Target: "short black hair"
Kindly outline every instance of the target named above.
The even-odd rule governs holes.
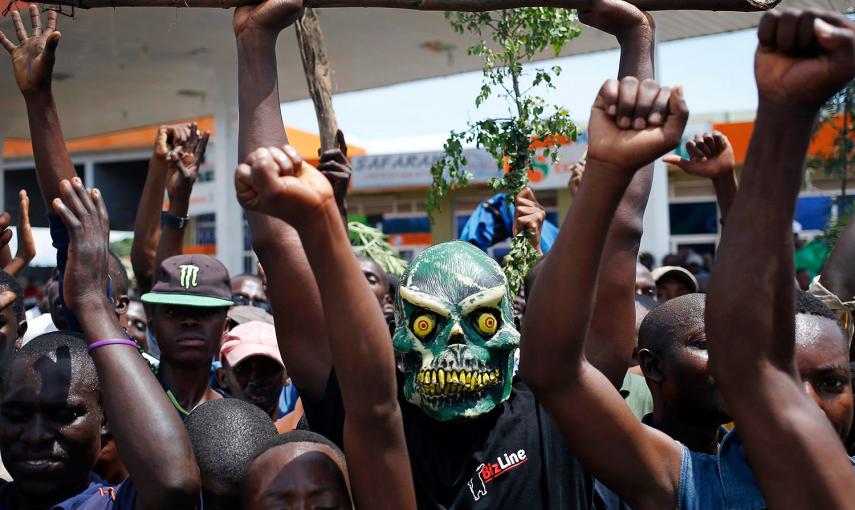
[[[831,309],[818,298],[802,290],[798,289],[796,291],[796,313],[799,314],[813,315],[829,319],[836,322],[837,319]]]
[[[638,349],[648,349],[658,352],[669,350],[681,336],[685,335],[690,328],[704,327],[705,294],[693,293],[677,297],[659,305],[652,309],[643,320],[639,329],[638,342]]]
[[[0,290],[9,291],[16,293],[16,299],[12,306],[15,313],[17,323],[25,319],[24,308],[24,299],[22,286],[16,278],[10,274],[0,269]]]
[[[118,256],[112,250],[108,250],[109,255],[108,262],[108,272],[111,280],[112,294],[113,300],[118,296],[124,296],[128,295],[130,284],[128,275],[124,265]]]
[[[277,436],[267,441],[257,448],[247,465],[246,475],[248,474],[249,468],[256,459],[269,450],[284,445],[292,443],[309,443],[322,445],[331,449],[335,455],[337,459],[346,465],[345,456],[341,449],[332,441],[324,436],[310,430],[296,429]]]
[[[89,391],[100,391],[100,384],[98,374],[94,362],[88,353],[86,343],[82,337],[72,332],[66,331],[56,331],[43,334],[29,341],[12,355],[11,361],[19,359],[29,359],[39,357],[47,357],[55,362],[64,357],[69,357],[72,376],[72,380],[81,382]],[[13,363],[9,362],[4,366],[2,379],[4,386],[8,380],[8,372]]]
[[[200,471],[204,487],[213,487],[225,497],[238,497],[243,476],[258,447],[278,434],[272,419],[258,407],[238,399],[224,398],[207,402],[195,408],[185,421]]]

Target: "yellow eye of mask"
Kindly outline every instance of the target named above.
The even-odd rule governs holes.
[[[424,314],[417,316],[413,322],[412,329],[417,336],[421,338],[425,338],[433,332],[436,326],[436,320],[434,316],[429,314]]]
[[[479,314],[476,321],[477,330],[484,335],[494,335],[498,328],[498,321],[494,314],[488,312],[484,312]]]

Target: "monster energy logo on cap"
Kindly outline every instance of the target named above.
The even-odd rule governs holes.
[[[179,266],[180,272],[180,286],[186,289],[198,286],[198,280],[199,266],[188,264]]]
[[[205,255],[179,255],[164,260],[158,270],[157,281],[151,292],[142,296],[143,302],[156,305],[161,304],[165,305],[199,307],[219,307],[223,308],[232,306],[230,281],[228,272],[221,262],[213,257]]]

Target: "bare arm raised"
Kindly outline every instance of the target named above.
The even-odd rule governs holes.
[[[602,266],[607,269],[600,272],[596,285],[595,305],[589,330],[590,339],[586,346],[586,355],[592,365],[605,374],[615,387],[620,387],[629,363],[634,346],[635,332],[635,303],[634,298],[635,270],[642,229],[642,220],[651,188],[653,168],[652,162],[645,162],[644,168],[637,169],[625,191],[611,223],[602,257]],[[621,48],[618,78],[632,77],[636,82],[629,81],[626,86],[639,88],[640,94],[648,96],[657,92],[643,80],[654,79],[654,40],[655,24],[650,16],[624,0],[595,0],[590,11],[580,11],[580,21],[615,36]],[[635,116],[630,101],[621,101],[616,106],[617,122],[624,127],[633,125],[638,129],[646,127],[649,119],[644,115]],[[661,125],[661,118],[651,117],[651,125]]]
[[[18,278],[27,267],[36,254],[36,249],[31,227],[29,216],[29,198],[25,190],[19,190],[19,219],[16,231],[18,239],[18,248],[15,257],[3,268],[6,272]]]
[[[795,332],[793,239],[791,228],[813,122],[820,106],[855,75],[855,25],[844,16],[820,11],[785,10],[766,13],[758,28],[759,45],[754,63],[759,95],[758,114],[741,182],[719,250],[716,267],[710,279],[705,318],[709,350],[709,365],[729,413],[736,421],[755,475],[770,508],[846,508],[855,500],[855,476],[841,441],[824,414],[806,393],[795,364]]]
[[[332,367],[319,291],[298,235],[293,228],[280,219],[248,210],[246,214],[251,231],[253,248],[266,271],[268,282],[268,294],[276,320],[277,336],[284,359],[289,360],[289,375],[305,397],[317,401],[322,398]],[[239,96],[239,158],[243,162],[249,154],[260,147],[281,146],[287,142],[279,104],[275,46],[279,33],[294,22],[300,14],[302,3],[298,0],[268,0],[258,5],[240,7],[235,10],[233,25],[237,43]]]
[[[210,133],[201,133],[194,122],[188,128],[187,138],[175,144],[166,157],[168,172],[166,180],[166,189],[169,200],[169,205],[166,217],[173,221],[180,220],[188,216],[189,204],[193,186],[198,176],[199,168],[203,161]],[[183,247],[184,229],[166,220],[162,226],[154,263],[154,268],[158,268],[164,259],[183,253]]]
[[[48,11],[46,24],[43,28],[38,8],[34,3],[28,6],[32,24],[32,33],[28,35],[18,11],[11,12],[19,44],[16,45],[0,32],[0,43],[10,53],[17,83],[26,103],[37,175],[40,188],[46,204],[51,203],[53,199],[59,197],[59,182],[64,179],[69,180],[77,175],[64,141],[56,106],[52,92],[52,77],[56,51],[61,35],[56,28],[58,14],[54,11]]]
[[[665,435],[638,422],[610,381],[585,356],[586,343],[591,335],[588,331],[593,309],[592,302],[608,230],[620,202],[638,170],[677,145],[688,117],[688,111],[679,88],[673,91],[650,80],[643,82],[644,90],[653,90],[654,94],[639,94],[638,80],[626,78],[621,81],[610,80],[604,84],[591,111],[588,162],[579,192],[548,257],[544,260],[529,302],[525,319],[520,368],[521,374],[556,421],[571,449],[595,475],[636,508],[667,508],[676,505],[679,483],[681,453],[679,445]],[[651,124],[651,117],[656,116],[661,124],[638,130],[618,123],[619,103]]]
[[[189,137],[189,125],[163,125],[158,128],[145,182],[135,218],[133,242],[131,252],[131,261],[140,294],[145,294],[151,289],[156,269],[155,261],[161,234],[160,224],[168,167],[167,157],[174,144],[180,144]]]
[[[357,508],[378,508],[415,509],[415,497],[397,392],[394,357],[387,324],[351,248],[349,239],[341,224],[341,218],[331,185],[323,174],[304,163],[294,148],[286,145],[282,148],[257,149],[237,168],[236,179],[239,200],[245,208],[278,217],[296,228],[303,243],[319,289],[328,331],[333,362],[340,385],[345,413],[344,430],[344,448],[347,458],[351,484]]]
[[[97,368],[102,390],[101,399],[123,462],[128,470],[138,490],[136,508],[147,510],[167,508],[194,509],[199,502],[201,482],[187,431],[148,365],[131,341],[130,345],[106,345],[93,349],[90,353]],[[79,318],[87,342],[91,347],[95,342],[128,338],[116,319],[112,305],[106,295],[109,222],[102,196],[98,190],[87,190],[78,177],[71,182],[62,181],[60,185],[61,197],[52,202],[52,207],[66,225],[70,236],[69,259],[65,278],[66,302]]]

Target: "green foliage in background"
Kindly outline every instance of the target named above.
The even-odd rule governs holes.
[[[354,251],[357,255],[366,256],[372,259],[380,265],[384,272],[393,274],[400,276],[407,267],[407,262],[387,243],[387,236],[377,229],[358,222],[348,222],[348,229],[352,246]]]
[[[523,66],[548,48],[557,56],[566,43],[580,34],[581,30],[575,11],[549,8],[522,8],[487,12],[447,12],[445,16],[458,34],[474,34],[480,41],[468,49],[468,54],[482,57],[483,82],[475,103],[477,108],[493,95],[502,98],[508,103],[508,117],[488,119],[472,123],[462,132],[452,131],[444,146],[444,157],[431,167],[432,185],[426,198],[426,208],[430,217],[440,206],[439,199],[450,191],[467,186],[473,176],[465,169],[467,162],[463,152],[464,145],[474,144],[494,156],[500,176],[489,183],[492,189],[505,191],[509,196],[507,203],[512,203],[517,195],[528,183],[528,170],[535,161],[535,151],[532,147],[532,141],[549,142],[543,154],[556,163],[560,139],[576,140],[577,129],[565,108],[548,104],[531,91],[538,86],[554,88],[553,80],[562,73],[560,66],[524,70]],[[536,261],[536,250],[528,243],[526,234],[519,234],[512,240],[510,253],[506,259],[506,268],[512,292],[518,293],[528,271]]]
[[[819,131],[820,127],[827,126],[831,127],[835,133],[833,149],[829,152],[812,157],[808,161],[807,166],[814,170],[821,170],[826,176],[840,180],[841,189],[838,205],[838,215],[842,217],[849,215],[849,206],[847,200],[847,190],[849,177],[852,170],[852,162],[855,157],[855,115],[855,81],[852,81],[825,104],[820,111],[816,125],[815,134]]]

